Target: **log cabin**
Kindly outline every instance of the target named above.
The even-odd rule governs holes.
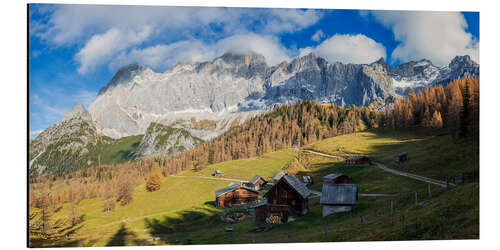
[[[264,186],[267,182],[265,179],[258,175],[256,175],[248,182],[252,185],[255,190],[260,190],[260,188]]]
[[[252,202],[258,200],[258,191],[249,187],[243,186],[239,184],[232,183],[226,187],[219,189],[215,191],[216,199],[215,203],[216,207],[229,207],[238,204],[242,204]]]
[[[366,156],[356,156],[354,157],[350,157],[346,159],[345,160],[345,166],[348,167],[366,166],[370,166],[372,164],[370,159]]]
[[[290,209],[297,214],[302,216],[306,214],[309,210],[308,203],[308,198],[311,192],[304,183],[299,180],[295,175],[288,174],[281,177],[271,188],[264,196],[267,200],[267,203],[273,205],[288,205]]]
[[[323,183],[342,184],[346,184],[350,182],[351,178],[343,174],[339,173],[333,173],[323,177]]]

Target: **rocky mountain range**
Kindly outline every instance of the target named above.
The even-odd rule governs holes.
[[[329,63],[324,59],[311,54],[272,66],[267,66],[264,56],[253,53],[241,54],[227,53],[209,62],[179,64],[163,73],[157,73],[147,67],[132,65],[120,69],[107,86],[101,89],[97,98],[89,107],[89,111],[96,123],[96,128],[104,134],[114,138],[132,135],[143,134],[152,121],[167,125],[178,124],[194,135],[206,140],[223,132],[232,124],[244,121],[246,118],[276,105],[289,103],[304,99],[318,100],[327,103],[366,105],[375,101],[384,101],[394,96],[404,95],[413,89],[446,82],[466,75],[479,75],[479,65],[466,56],[458,56],[451,61],[449,65],[438,67],[428,60],[413,61],[392,67],[385,62],[383,58],[370,64],[344,64],[339,62]]]
[[[479,64],[471,60],[469,56],[457,56],[447,65],[439,67],[434,65],[428,60],[413,61],[392,67],[382,58],[370,64],[346,64],[338,62],[330,63],[312,53],[301,57],[272,66],[267,65],[264,56],[254,53],[227,53],[208,62],[181,63],[162,73],[155,72],[151,69],[140,65],[131,65],[121,68],[106,86],[101,89],[96,99],[86,111],[80,104],[71,111],[58,123],[48,128],[30,143],[30,169],[41,171],[56,158],[68,159],[77,153],[83,162],[83,155],[93,152],[88,145],[104,145],[116,143],[121,138],[132,136],[144,135],[132,153],[135,156],[160,155],[172,155],[190,149],[202,140],[208,140],[251,117],[263,112],[277,105],[290,103],[304,99],[317,100],[327,103],[366,105],[375,101],[386,102],[420,88],[436,84],[441,84],[466,75],[479,75]],[[88,157],[86,164],[95,164],[96,156]]]

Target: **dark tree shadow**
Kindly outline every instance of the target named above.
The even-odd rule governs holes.
[[[136,239],[136,234],[126,228],[124,223],[122,223],[119,229],[106,245],[107,246],[125,246],[127,240],[131,241],[136,245],[141,245],[145,242],[144,241]]]
[[[191,244],[193,239],[187,239],[183,242],[168,239],[168,234],[181,233],[186,233],[198,230],[202,227],[212,227],[223,223],[217,214],[210,210],[205,208],[198,208],[197,211],[185,211],[179,212],[176,218],[164,216],[163,219],[150,219],[146,218],[144,221],[150,233],[154,237],[159,237],[163,242],[175,244],[176,243]]]

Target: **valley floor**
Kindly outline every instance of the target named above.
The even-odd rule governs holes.
[[[330,138],[302,148],[339,156],[366,155],[392,169],[420,175],[442,181],[447,177],[451,181],[462,172],[466,177],[465,183],[448,189],[419,180],[391,173],[376,167],[344,167],[341,159],[313,154],[299,150],[287,150],[270,153],[260,157],[232,161],[211,165],[198,171],[186,171],[175,176],[165,177],[160,191],[146,192],[144,183],[134,190],[132,203],[125,206],[116,205],[114,211],[108,213],[102,211],[104,199],[81,200],[77,207],[78,213],[84,215],[82,226],[68,239],[53,243],[44,242],[40,245],[79,246],[133,245],[252,243],[289,242],[322,242],[390,240],[457,239],[479,239],[479,146],[477,142],[465,141],[453,142],[450,136],[441,131],[418,130],[412,131],[395,131],[387,129],[379,129]],[[330,173],[344,173],[352,178],[352,183],[358,184],[359,192],[368,195],[361,194],[353,212],[334,214],[322,219],[322,209],[317,196],[309,200],[310,211],[306,216],[290,223],[279,225],[267,232],[248,232],[257,225],[254,218],[231,224],[235,232],[227,232],[223,229],[229,225],[220,220],[219,215],[223,210],[213,206],[216,190],[238,180],[248,180],[257,173],[267,179],[284,170],[299,175],[310,175],[314,181],[310,189],[321,192],[322,177]],[[408,152],[409,160],[401,165],[395,165],[393,155],[403,151]],[[63,218],[69,216],[71,204],[65,204],[54,214],[54,218]],[[214,178],[210,175],[217,169],[223,171],[220,176]],[[395,194],[391,196],[373,196],[369,194]]]

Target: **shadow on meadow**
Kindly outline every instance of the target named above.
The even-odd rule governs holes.
[[[123,246],[128,245],[127,242],[131,242],[131,245],[143,245],[145,241],[137,239],[137,235],[133,232],[126,228],[125,224],[121,222],[119,230],[114,234],[106,245],[107,246]]]
[[[188,244],[192,244],[192,239],[186,239],[186,242],[177,242],[174,240],[168,239],[168,234],[181,233],[187,233],[191,231],[195,231],[201,228],[210,228],[210,227],[223,224],[218,214],[212,210],[205,208],[196,208],[196,210],[187,210],[179,212],[176,217],[171,217],[165,216],[161,219],[155,219],[157,218],[150,219],[146,218],[144,221],[149,232],[154,237],[159,237],[163,242],[167,242],[172,244],[177,243]]]

